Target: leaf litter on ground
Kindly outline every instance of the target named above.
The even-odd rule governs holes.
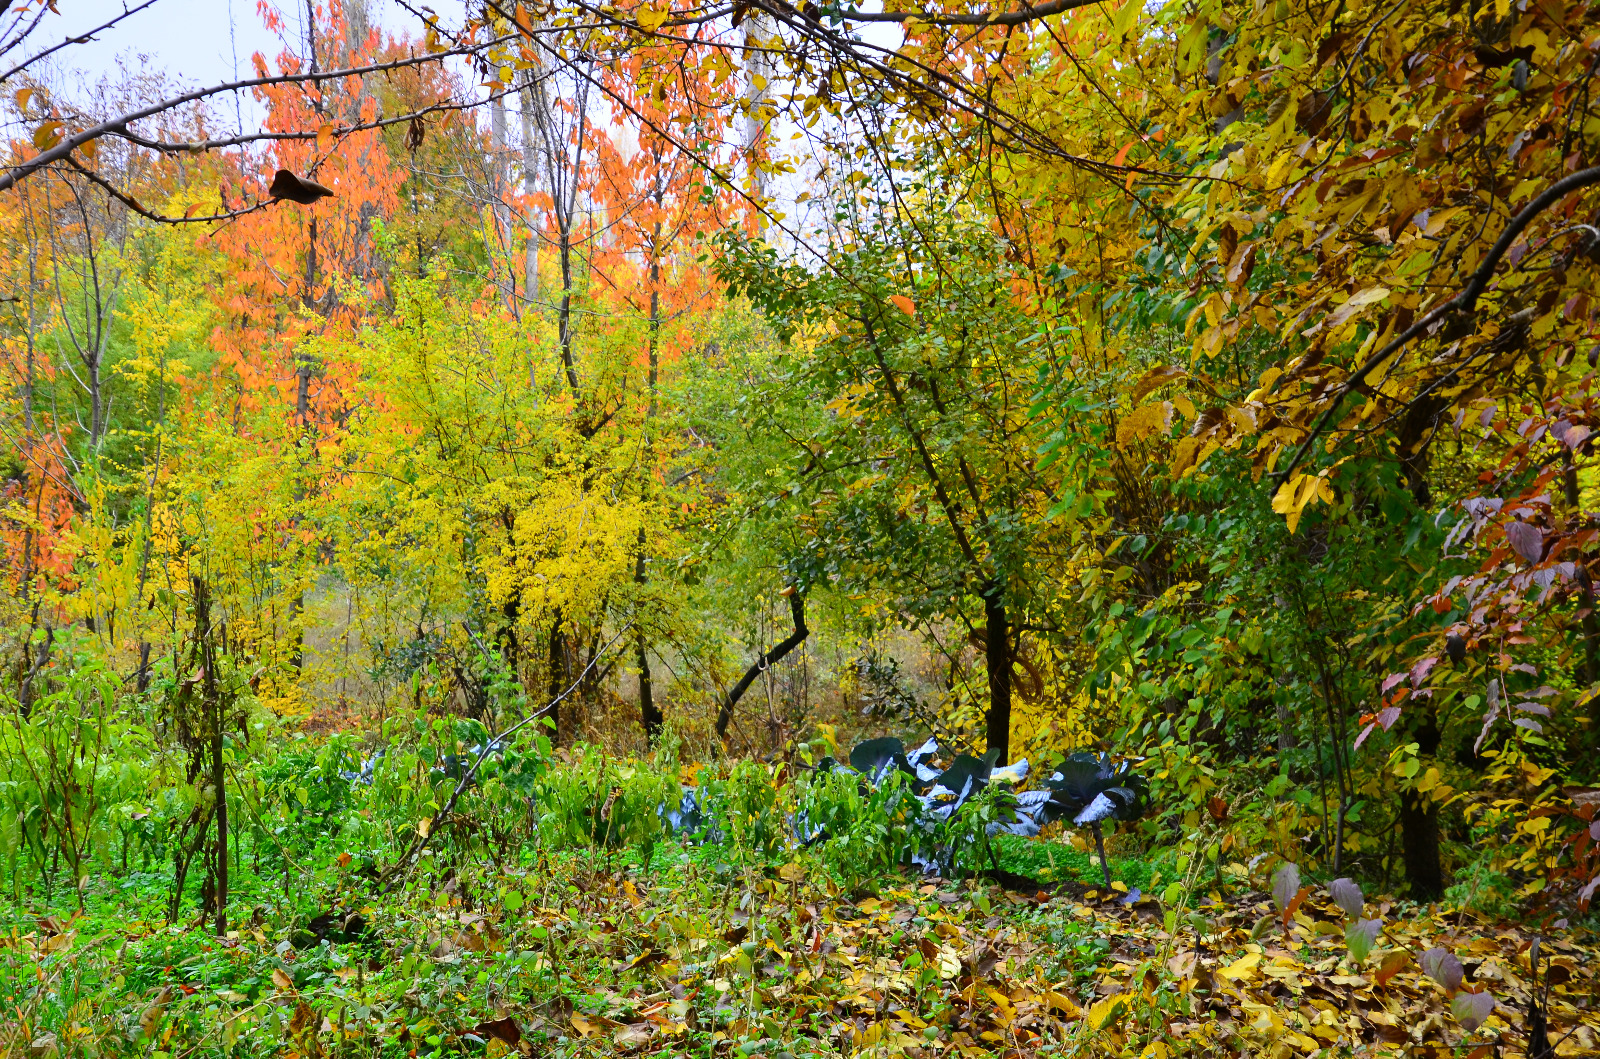
[[[1339,907],[1324,891],[1295,886],[1287,919],[1280,912],[1289,887],[1216,898],[1171,921],[1152,897],[1067,883],[1052,889],[893,876],[874,889],[843,892],[820,868],[795,862],[772,870],[707,873],[690,866],[652,877],[597,871],[576,857],[541,872],[486,872],[475,885],[411,890],[400,901],[364,907],[365,936],[296,950],[267,927],[205,942],[209,954],[151,975],[129,974],[122,995],[109,984],[96,1009],[46,1044],[95,1044],[106,1055],[158,1046],[172,1056],[223,1054],[225,1042],[258,1041],[257,1054],[315,1055],[364,1054],[387,1041],[417,1056],[481,1047],[490,1055],[821,1054],[1016,1056],[1087,1054],[1159,1059],[1190,1055],[1412,1054],[1426,1056],[1528,1054],[1531,930],[1482,923],[1377,898],[1366,906],[1383,924],[1365,961],[1352,962]],[[1556,934],[1541,941],[1553,1055],[1582,1056],[1600,1052],[1594,939]],[[113,952],[124,959],[174,936],[170,928],[139,927],[90,939],[67,923],[44,921],[6,941],[7,954],[36,966],[40,984],[66,981]],[[8,1000],[24,1015],[30,1001],[11,974]],[[1436,980],[1447,957],[1460,982],[1448,990]],[[6,1054],[27,1054],[37,1039],[13,1037]]]

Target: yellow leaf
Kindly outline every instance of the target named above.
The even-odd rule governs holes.
[[[942,979],[953,979],[959,974],[961,967],[959,958],[955,952],[946,947],[941,947],[938,952],[937,961],[938,973]]]
[[[1336,326],[1345,322],[1357,313],[1360,309],[1380,301],[1390,295],[1390,289],[1376,285],[1356,293],[1328,317],[1327,326]]]
[[[1319,499],[1330,503],[1335,499],[1331,483],[1322,475],[1298,474],[1278,488],[1272,502],[1272,509],[1276,513],[1285,515],[1291,534],[1295,532],[1301,514],[1305,508]]]
[[[294,993],[294,987],[292,979],[285,971],[280,968],[275,968],[272,972],[271,977],[274,984],[280,991],[287,993]]]
[[[1245,980],[1259,975],[1258,966],[1261,960],[1261,953],[1248,953],[1218,972],[1224,977],[1241,980]]]
[[[640,28],[648,33],[655,33],[667,18],[670,11],[665,6],[659,9],[648,6],[641,6],[636,13],[636,20]]]
[[[1158,387],[1176,379],[1187,377],[1187,372],[1180,367],[1173,365],[1160,365],[1146,372],[1135,385],[1131,392],[1131,401],[1136,404],[1148,393]]]
[[[909,298],[902,295],[891,295],[888,299],[908,317],[915,317],[915,303]]]
[[[42,151],[47,150],[56,145],[60,139],[60,133],[64,126],[62,122],[53,120],[43,123],[33,134],[32,141],[35,147]]]
[[[1117,428],[1117,442],[1119,446],[1125,446],[1132,442],[1139,441],[1156,434],[1166,432],[1170,425],[1173,406],[1170,402],[1153,402],[1137,409],[1122,419]]]
[[[1083,1013],[1079,1006],[1068,996],[1055,990],[1051,990],[1046,993],[1045,998],[1046,1007],[1054,1014],[1067,1020],[1081,1018]]]
[[[1087,1014],[1087,1021],[1091,1031],[1099,1032],[1126,1014],[1132,999],[1131,994],[1119,993],[1104,998],[1091,1006]]]
[[[33,88],[29,87],[18,90],[15,94],[15,98],[18,109],[25,112],[29,101],[34,92]]]
[[[589,1037],[596,1036],[601,1028],[595,1023],[580,1014],[574,1013],[571,1017],[571,1024],[574,1030],[582,1037]]]
[[[1120,37],[1125,36],[1136,23],[1144,5],[1144,0],[1127,0],[1113,17],[1113,31]]]
[[[317,134],[317,147],[319,151],[325,151],[332,145],[334,138],[334,127],[332,123],[323,123],[319,128]]]

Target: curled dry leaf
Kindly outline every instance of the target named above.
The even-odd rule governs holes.
[[[269,196],[275,200],[286,200],[309,206],[324,197],[331,197],[334,193],[330,188],[285,169],[278,169],[269,188]]]

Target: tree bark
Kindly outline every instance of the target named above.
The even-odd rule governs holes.
[[[568,686],[566,667],[566,639],[562,626],[562,615],[557,610],[549,635],[548,672],[549,702],[546,714],[554,728],[554,736],[558,742],[561,734],[561,714],[559,698]]]
[[[654,704],[652,678],[649,665],[646,640],[643,631],[636,632],[636,654],[639,673],[639,693],[642,725],[649,742],[653,745],[659,737],[664,723],[664,716],[659,708]]]
[[[1444,879],[1440,854],[1440,839],[1437,806],[1429,800],[1413,791],[1402,792],[1399,816],[1405,872],[1412,898],[1421,901],[1430,901],[1443,897]],[[1440,741],[1440,732],[1431,716],[1417,735],[1420,757],[1429,758],[1437,751]]]
[[[727,694],[719,710],[715,727],[718,737],[725,740],[728,726],[731,720],[734,708],[750,686],[763,671],[783,659],[807,638],[809,630],[805,623],[803,598],[798,589],[792,589],[789,599],[794,627],[793,633],[774,647],[748,668],[740,680]]]
[[[985,611],[985,649],[989,691],[989,704],[986,713],[986,743],[988,751],[998,750],[997,764],[1009,762],[1009,744],[1011,701],[1011,665],[1008,617],[1003,598],[1004,584],[993,579],[983,589]]]
[[[203,578],[195,576],[192,581],[195,610],[195,630],[197,653],[202,673],[201,686],[209,736],[211,782],[215,799],[212,815],[215,827],[215,842],[210,891],[215,915],[215,932],[220,938],[227,933],[227,902],[229,881],[228,860],[228,825],[225,789],[224,742],[225,708],[216,677],[217,662],[210,618],[209,587]]]

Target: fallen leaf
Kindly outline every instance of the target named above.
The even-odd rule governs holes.
[[[1129,1009],[1132,999],[1131,994],[1117,993],[1092,1004],[1087,1014],[1087,1023],[1091,1031],[1099,1032],[1115,1021],[1120,1020]]]
[[[1409,964],[1410,960],[1409,954],[1402,950],[1397,950],[1384,957],[1375,975],[1375,980],[1380,987],[1385,987],[1392,978]]]

